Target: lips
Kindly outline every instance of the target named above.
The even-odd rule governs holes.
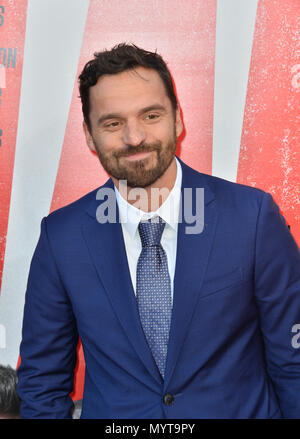
[[[153,152],[151,151],[146,151],[144,152],[139,152],[129,155],[124,156],[126,159],[134,161],[135,160],[141,160],[148,157]]]
[[[154,142],[151,144],[142,144],[138,146],[129,146],[123,149],[114,152],[113,154],[116,159],[125,158],[129,158],[129,160],[142,160],[142,157],[146,158],[146,156],[150,156],[150,153],[154,152],[159,153],[159,152],[162,148],[161,142]]]

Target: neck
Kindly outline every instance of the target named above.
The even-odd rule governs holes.
[[[162,176],[151,185],[144,188],[134,188],[120,184],[119,180],[112,177],[114,183],[123,198],[130,204],[143,211],[147,212],[156,211],[164,202],[167,198],[175,183],[177,172],[177,165],[174,157],[172,162]]]

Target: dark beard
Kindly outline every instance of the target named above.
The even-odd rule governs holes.
[[[128,186],[134,188],[138,187],[145,188],[153,184],[159,178],[163,175],[170,165],[175,153],[177,144],[175,132],[173,138],[168,143],[165,149],[162,148],[162,144],[160,141],[149,144],[142,144],[137,147],[129,145],[121,151],[116,151],[109,157],[105,154],[97,147],[98,156],[103,167],[109,175],[119,180],[126,180]],[[157,156],[157,165],[150,169],[147,169],[148,158],[131,162],[126,166],[119,163],[119,158],[139,152],[148,152],[153,150]]]

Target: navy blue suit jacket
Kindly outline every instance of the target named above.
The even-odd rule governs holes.
[[[73,387],[73,374],[79,333],[83,345],[86,369],[82,418],[300,418],[300,349],[292,345],[293,326],[300,323],[300,257],[298,247],[270,195],[260,190],[236,184],[196,172],[181,162],[183,173],[182,188],[204,188],[205,207],[203,232],[199,234],[185,234],[185,219],[179,224],[172,318],[165,376],[163,381],[149,349],[141,326],[127,261],[120,222],[100,224],[96,218],[97,207],[96,190],[73,203],[52,213],[42,220],[40,237],[31,265],[25,304],[18,391],[22,399],[22,416],[28,418],[69,418],[72,404],[69,395]],[[163,397],[168,392],[175,397],[171,405],[164,405]],[[114,187],[110,179],[105,186]]]

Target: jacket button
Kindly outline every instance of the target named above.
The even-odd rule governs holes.
[[[164,394],[163,400],[164,404],[168,406],[170,406],[174,401],[174,396],[171,394],[166,394],[165,396]]]

